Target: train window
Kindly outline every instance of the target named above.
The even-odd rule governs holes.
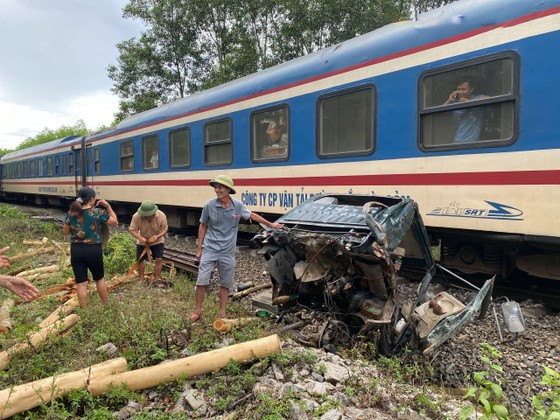
[[[91,168],[92,168],[92,152],[91,147],[87,147],[86,150],[86,168]],[[88,175],[93,175],[90,173],[90,170],[88,169]]]
[[[68,155],[68,173],[69,175],[73,175],[74,173],[74,156],[72,152],[71,151]]]
[[[22,164],[23,163],[19,162],[15,165],[17,165],[17,177],[20,178],[22,177]]]
[[[134,170],[134,154],[133,141],[131,140],[122,142],[120,146],[121,160],[121,171],[130,171]]]
[[[318,156],[323,157],[337,157],[341,155],[360,155],[372,153],[374,149],[374,91],[373,87],[361,88],[349,90],[327,95],[320,98],[318,104]]]
[[[55,171],[54,171],[56,176],[59,176],[60,174],[60,157],[57,155],[55,155],[54,164],[55,162]]]
[[[159,142],[157,134],[153,134],[142,138],[142,150],[143,164],[143,168],[149,170],[154,170],[159,168]]]
[[[48,176],[52,176],[53,174],[53,158],[50,156],[46,158],[46,175]]]
[[[28,163],[29,162],[25,161],[23,163],[23,177],[27,178],[29,176],[28,171]]]
[[[38,169],[38,176],[41,177],[42,177],[44,173],[44,169],[43,160],[42,158],[39,158],[37,163]]]
[[[232,138],[232,125],[231,120],[227,119],[222,121],[205,124],[204,140],[205,144],[205,163],[208,165],[220,165],[231,164],[233,155]]]
[[[252,158],[254,161],[285,160],[288,156],[290,140],[289,135],[289,115],[287,106],[273,108],[251,114],[251,140]]]
[[[169,133],[169,159],[171,168],[182,168],[190,166],[191,162],[190,141],[190,132],[189,128],[182,128],[177,130],[176,130]]]
[[[99,175],[100,173],[100,152],[99,147],[96,147],[94,150],[94,171],[96,175]]]
[[[510,144],[515,140],[517,122],[519,66],[517,56],[512,53],[501,54],[478,59],[436,70],[430,70],[421,77],[419,97],[420,105],[419,131],[421,148],[429,150],[488,147],[492,147]]]
[[[31,177],[35,177],[36,175],[35,164],[35,160],[30,160],[29,164],[30,168],[30,175]]]
[[[65,175],[67,165],[66,158],[66,154],[62,154],[61,159],[61,175]]]

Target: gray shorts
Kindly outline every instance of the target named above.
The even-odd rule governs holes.
[[[210,281],[212,271],[217,265],[219,273],[219,282],[221,287],[233,289],[234,285],[235,265],[235,255],[226,255],[207,252],[203,252],[200,261],[198,271],[198,276],[196,284],[198,286],[207,286]]]

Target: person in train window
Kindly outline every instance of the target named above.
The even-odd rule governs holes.
[[[204,205],[200,219],[198,235],[198,246],[196,258],[199,263],[198,277],[196,282],[195,303],[195,308],[190,320],[196,323],[201,317],[202,305],[213,269],[217,266],[219,273],[219,311],[218,318],[225,318],[229,291],[234,285],[236,245],[238,226],[241,219],[254,221],[276,229],[282,228],[281,224],[268,221],[261,216],[252,212],[240,201],[230,196],[235,193],[233,180],[228,175],[219,175],[208,182],[214,189],[217,198],[210,200]]]
[[[136,247],[137,270],[140,281],[144,280],[144,261],[149,257],[144,251],[147,247],[155,261],[155,265],[153,279],[151,283],[157,282],[160,278],[162,270],[164,249],[164,239],[168,230],[167,217],[152,201],[146,200],[141,205],[133,216],[129,229],[129,233],[137,240]]]
[[[458,109],[451,112],[456,125],[454,139],[455,143],[469,142],[479,140],[484,120],[484,111],[482,107],[471,107],[464,109]],[[449,96],[444,105],[466,102],[488,98],[488,96],[479,94],[477,95],[474,94],[474,87],[469,80],[465,80],[458,84],[456,89]]]
[[[154,150],[152,153],[150,160],[150,168],[158,168],[159,164],[159,159],[157,150]]]
[[[104,276],[104,270],[102,250],[104,235],[104,229],[102,225],[114,226],[118,224],[117,216],[108,202],[102,199],[96,200],[96,192],[91,187],[83,187],[78,191],[78,195],[75,201],[71,203],[62,232],[70,237],[71,246],[70,250],[71,262],[77,285],[78,300],[81,308],[87,308],[88,268],[91,273],[101,300],[102,304],[106,305],[108,300],[108,294]]]
[[[39,294],[39,290],[31,283],[23,278],[14,276],[4,275],[0,275],[0,287],[5,287],[24,300],[34,300]],[[10,249],[9,247],[0,248],[0,268],[9,267],[11,264],[10,259],[3,254]]]
[[[288,138],[287,133],[283,132],[281,125],[275,121],[269,121],[267,129],[268,144],[264,146],[263,151],[264,156],[272,156],[285,155],[287,152],[288,142]]]

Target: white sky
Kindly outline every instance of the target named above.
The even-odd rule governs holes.
[[[63,125],[73,125],[80,119],[84,120],[88,128],[94,129],[111,123],[118,108],[118,98],[110,92],[112,81],[108,78],[106,69],[109,64],[116,64],[117,54],[116,44],[139,35],[142,28],[140,22],[122,19],[122,9],[127,0],[0,0],[0,148],[14,148],[28,137],[33,136],[45,128],[56,129]]]

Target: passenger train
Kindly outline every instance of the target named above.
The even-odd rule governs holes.
[[[462,0],[421,15],[417,21],[399,22],[317,52],[128,118],[109,130],[82,137],[70,137],[7,154],[1,158],[1,192],[6,199],[21,198],[39,203],[66,204],[83,184],[93,186],[101,197],[111,201],[121,213],[134,211],[139,202],[149,198],[161,206],[168,215],[171,226],[196,225],[202,204],[214,195],[207,182],[217,174],[229,174],[235,181],[237,196],[254,211],[270,215],[281,214],[321,192],[405,196],[415,199],[432,239],[441,244],[442,263],[466,272],[496,273],[506,276],[517,268],[536,276],[560,280],[560,113],[558,103],[560,99],[560,0]]]

